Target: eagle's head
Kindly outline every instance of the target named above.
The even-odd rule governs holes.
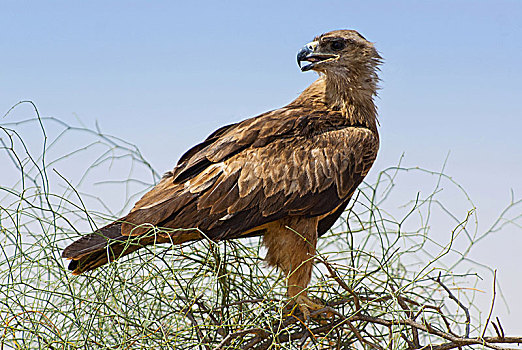
[[[302,71],[314,70],[321,73],[328,74],[343,75],[351,73],[363,73],[367,70],[374,71],[377,66],[380,62],[381,58],[374,46],[355,30],[336,30],[321,35],[317,37],[311,42],[305,45],[297,54],[297,61]],[[301,67],[303,61],[311,62]]]

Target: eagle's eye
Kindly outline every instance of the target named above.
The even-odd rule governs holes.
[[[338,51],[342,50],[345,46],[345,45],[344,41],[338,40],[334,41],[333,41],[330,46],[333,51]]]

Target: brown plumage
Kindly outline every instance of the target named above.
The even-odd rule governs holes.
[[[376,108],[373,101],[377,87],[377,71],[381,58],[371,43],[354,30],[339,30],[320,35],[298,52],[298,62],[307,61],[302,71],[314,70],[320,73],[320,77],[295,100],[285,107],[219,129],[183,155],[174,170],[166,174],[156,186],[139,200],[129,214],[117,221],[74,242],[64,250],[63,257],[72,260],[68,268],[76,275],[91,270],[148,244],[161,243],[181,243],[202,238],[199,232],[216,241],[261,234],[268,251],[266,259],[268,263],[279,267],[288,277],[288,294],[304,307],[316,307],[303,290],[309,284],[317,239],[329,229],[344,210],[354,192],[368,172],[376,157],[379,145]],[[149,235],[151,226],[170,228],[199,229]],[[128,236],[138,237],[139,244],[128,244]]]

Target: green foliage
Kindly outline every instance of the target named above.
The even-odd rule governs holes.
[[[365,183],[354,198],[350,208],[332,230],[320,240],[310,295],[327,306],[306,323],[285,297],[285,280],[279,272],[264,265],[262,257],[264,253],[257,238],[215,243],[208,240],[180,246],[152,246],[82,276],[71,276],[60,254],[64,247],[80,234],[88,233],[122,213],[109,211],[115,203],[105,204],[103,200],[117,192],[127,193],[117,209],[127,210],[134,200],[152,185],[159,177],[137,148],[122,140],[83,126],[72,126],[54,118],[42,118],[38,115],[16,123],[3,123],[0,129],[2,169],[10,168],[17,179],[0,187],[0,297],[0,349],[226,349],[363,348],[402,349],[452,341],[436,332],[465,339],[482,337],[484,329],[473,306],[478,271],[491,274],[491,270],[469,261],[469,253],[475,242],[507,225],[517,225],[521,217],[512,214],[520,205],[520,201],[510,203],[497,222],[485,232],[479,232],[474,207],[458,184],[443,173],[395,166],[381,171],[372,183]],[[422,177],[433,186],[427,193],[414,193],[414,200],[404,200],[396,190],[401,178]],[[94,194],[96,188],[90,178],[123,170],[128,171],[125,181],[105,183],[101,194]],[[441,186],[451,189],[468,208],[446,208]],[[75,182],[59,172],[71,165],[78,168]],[[446,284],[454,290],[462,306],[449,299]],[[35,141],[34,130],[40,130],[40,146]],[[470,322],[465,314],[469,308],[475,316]],[[22,136],[29,129],[30,138]],[[435,235],[432,225],[439,230]]]

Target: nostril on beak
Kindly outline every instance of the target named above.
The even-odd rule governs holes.
[[[318,43],[317,41],[313,41],[306,44],[306,47],[313,52],[317,47]]]

